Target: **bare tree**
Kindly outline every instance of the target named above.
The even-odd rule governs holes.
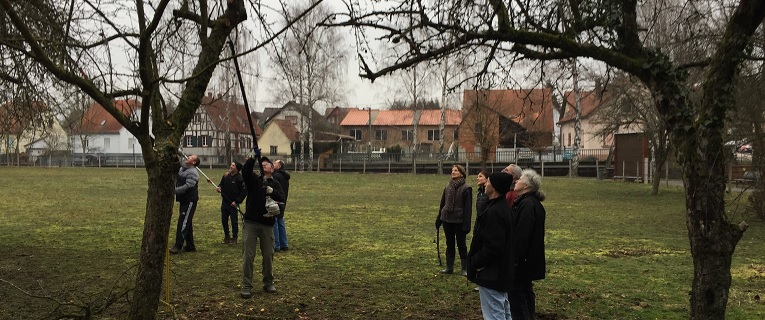
[[[143,235],[129,319],[155,319],[163,275],[162,269],[172,214],[175,180],[179,166],[178,147],[185,130],[199,105],[232,31],[247,18],[248,9],[265,37],[242,54],[255,51],[283,31],[273,33],[260,5],[251,2],[247,7],[245,0],[173,2],[168,0],[123,2],[62,1],[44,0],[20,1],[0,0],[1,16],[7,27],[0,38],[0,47],[24,57],[54,77],[77,87],[102,107],[133,135],[141,146],[148,179],[147,201]],[[127,97],[139,97],[142,111],[139,119],[132,119],[116,107],[114,100]],[[178,98],[178,105],[172,112],[166,108],[167,97],[172,91]],[[123,53],[125,67],[119,68],[111,56]],[[112,17],[135,17],[127,21]]]
[[[740,144],[750,144],[752,148],[751,158],[752,162],[752,169],[755,173],[755,182],[754,189],[750,194],[748,198],[751,210],[761,218],[765,220],[765,180],[762,175],[765,170],[765,106],[762,102],[765,98],[765,93],[762,89],[765,85],[765,64],[755,65],[745,67],[740,80],[741,84],[737,93],[738,108],[731,110],[728,141],[736,141]],[[765,32],[761,31],[755,40],[765,46]]]
[[[347,59],[343,35],[339,30],[330,28],[317,28],[316,26],[330,16],[329,7],[320,5],[303,19],[297,23],[292,24],[285,36],[273,42],[270,52],[280,84],[273,93],[276,99],[282,99],[286,96],[300,106],[306,106],[295,110],[301,113],[299,127],[301,146],[301,168],[305,170],[305,156],[303,152],[307,141],[308,151],[308,168],[313,168],[314,132],[319,119],[314,119],[315,108],[322,104],[330,106],[343,99],[342,88],[344,81],[344,72]],[[310,1],[303,0],[282,7],[282,14],[285,21],[290,21],[312,5]]]
[[[479,160],[481,164],[481,170],[487,170],[486,162],[495,158],[492,156],[496,151],[496,147],[499,143],[500,137],[500,122],[496,120],[501,116],[491,107],[497,103],[491,100],[488,90],[473,90],[465,93],[462,113],[463,115],[461,126],[462,137],[467,133],[470,137],[463,137],[467,140],[472,140],[479,149]]]
[[[646,12],[662,12],[664,3],[639,2],[635,0],[590,2],[509,1],[490,1],[488,6],[466,2],[445,3],[436,6],[413,0],[405,0],[384,8],[347,3],[350,11],[331,24],[378,32],[380,41],[397,41],[406,50],[391,64],[373,64],[366,52],[370,47],[360,48],[363,77],[373,80],[399,69],[408,68],[419,63],[470,50],[486,52],[485,66],[503,65],[507,68],[518,59],[556,60],[577,57],[595,59],[633,75],[648,87],[653,94],[655,107],[666,126],[671,132],[672,141],[683,169],[683,178],[686,189],[686,222],[694,264],[694,276],[690,292],[690,318],[695,319],[724,319],[731,282],[730,264],[735,248],[747,227],[745,223],[733,224],[725,213],[725,154],[723,146],[726,112],[733,107],[735,79],[753,36],[765,17],[765,0],[739,0],[724,6],[711,2],[703,4],[716,10],[714,14],[693,16],[709,25],[715,24],[720,16],[728,17],[723,32],[713,37],[701,37],[709,50],[700,50],[691,63],[678,62],[661,47],[653,47],[643,40],[652,20]],[[694,87],[700,98],[696,99],[690,94],[688,69],[703,68],[703,75]],[[429,35],[449,32],[451,41],[442,41]],[[683,1],[686,10],[699,10],[694,1]]]
[[[597,88],[595,94],[603,96],[601,107],[594,112],[593,121],[599,128],[595,135],[611,135],[622,132],[643,132],[647,138],[650,146],[651,159],[653,163],[652,172],[652,195],[658,195],[661,175],[669,153],[669,132],[653,104],[654,98],[651,93],[642,83],[634,81],[627,75],[617,73],[616,78],[608,83],[605,88]]]

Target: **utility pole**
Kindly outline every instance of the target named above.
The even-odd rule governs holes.
[[[368,156],[368,160],[372,161],[371,160],[372,144],[372,130],[371,119],[372,115],[371,111],[371,107],[367,107],[368,113],[368,151],[367,149]]]
[[[578,84],[578,70],[576,58],[575,56],[572,60],[573,92],[575,100],[575,109],[576,113],[575,124],[575,136],[572,154],[570,171],[569,175],[572,177],[578,177],[578,170],[579,160],[578,153],[581,141],[581,99]]]

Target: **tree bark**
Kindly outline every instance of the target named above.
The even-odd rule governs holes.
[[[148,189],[144,228],[133,297],[130,314],[132,319],[155,319],[161,294],[165,256],[173,213],[175,183],[180,165],[176,153],[168,151],[158,155],[157,161],[149,161],[145,157],[148,180]]]

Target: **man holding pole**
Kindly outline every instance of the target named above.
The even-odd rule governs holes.
[[[196,168],[200,164],[199,157],[193,154],[187,157],[183,166],[179,170],[175,188],[176,200],[179,204],[179,217],[177,225],[175,245],[168,251],[172,254],[176,254],[182,251],[192,252],[196,251],[193,236],[193,217],[196,210],[198,198],[198,187],[199,175]],[[183,246],[185,241],[185,247]]]
[[[273,164],[267,157],[260,157],[258,150],[255,155],[260,161],[261,173],[257,176],[253,171],[257,160],[250,158],[244,164],[242,172],[247,191],[246,210],[245,210],[242,233],[243,249],[242,279],[240,296],[246,299],[252,297],[253,279],[253,266],[258,240],[262,258],[262,275],[263,291],[270,293],[277,293],[274,284],[274,277],[272,272],[274,249],[274,231],[275,217],[267,216],[266,201],[267,196],[278,202],[283,202],[285,198],[280,184],[272,178]]]

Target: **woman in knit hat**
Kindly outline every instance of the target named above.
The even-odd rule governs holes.
[[[472,205],[472,187],[465,182],[466,176],[464,167],[457,165],[453,165],[450,176],[451,180],[444,189],[440,203],[439,210],[435,224],[438,230],[443,224],[446,241],[446,268],[439,272],[446,274],[453,274],[453,269],[455,257],[455,244],[459,251],[463,276],[467,275],[467,266],[466,262],[467,254],[466,236],[471,231]]]

